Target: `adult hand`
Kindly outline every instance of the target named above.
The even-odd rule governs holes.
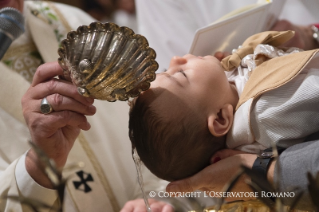
[[[133,200],[126,203],[120,212],[147,212],[144,200],[142,199],[135,199],[137,200]],[[148,199],[152,212],[174,212],[174,210],[172,206],[165,202],[154,200],[156,199]]]
[[[53,78],[57,76],[63,75],[63,71],[57,62],[52,62],[40,66],[35,73],[33,81],[30,87],[22,98],[22,102],[23,114],[30,132],[32,140],[38,146],[51,158],[55,161],[58,167],[64,167],[69,153],[81,129],[86,130],[90,129],[90,125],[87,121],[85,115],[93,115],[97,109],[92,105],[94,101],[92,98],[86,98],[78,94],[76,87],[70,82],[63,80]],[[39,168],[39,161],[34,151],[30,150],[27,155],[26,160],[26,168],[32,178],[41,185],[47,187],[53,187]],[[47,114],[42,114],[40,110],[41,100],[46,97],[54,112]]]
[[[169,192],[192,192],[196,190],[209,191],[213,191],[218,192],[223,191],[224,186],[237,174],[240,169],[241,164],[251,168],[257,156],[258,155],[252,154],[248,154],[240,151],[234,150],[226,149],[216,153],[212,158],[210,162],[215,162],[191,177],[185,179],[172,182],[167,186],[166,191]],[[238,181],[232,190],[234,192],[253,192],[245,182],[246,179],[250,179],[244,174]],[[234,198],[227,198],[228,201],[239,200]],[[244,197],[239,199],[245,199]]]
[[[319,48],[319,44],[314,40],[313,36],[313,32],[311,28],[311,26],[301,26],[295,25],[290,22],[286,20],[280,20],[270,29],[273,31],[282,31],[291,30],[295,31],[295,36],[290,40],[283,45],[283,46],[288,47],[297,47],[305,50],[309,50],[317,48]]]

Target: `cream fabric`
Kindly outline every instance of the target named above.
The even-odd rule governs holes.
[[[313,50],[311,51],[307,51],[296,53],[281,57],[274,58],[263,63],[255,68],[250,77],[245,87],[236,107],[236,110],[246,101],[251,98],[256,98],[265,92],[276,88],[281,86],[295,77],[296,77],[308,62],[319,50]]]
[[[30,86],[21,76],[14,72],[10,70],[4,65],[0,62],[0,70],[2,75],[3,73],[5,77],[0,77],[0,81],[1,85],[0,94],[1,101],[0,102],[0,131],[1,129],[0,138],[1,139],[0,146],[0,164],[1,172],[6,169],[9,165],[13,161],[23,154],[28,147],[27,141],[29,138],[29,132],[24,122],[20,100],[26,89]],[[17,82],[17,86],[11,82]]]
[[[31,178],[26,169],[25,164],[25,159],[27,152],[26,153],[22,155],[19,159],[17,164],[16,165],[15,173],[17,185],[22,195],[31,199],[37,199],[40,195],[42,196],[41,201],[42,202],[49,205],[53,205],[56,199],[56,194],[55,190],[43,189],[43,187],[39,185]]]
[[[258,44],[252,53],[247,55],[246,56],[242,55],[243,58],[238,65],[238,67],[233,69],[233,71],[225,71],[228,81],[234,83],[236,87],[239,96],[241,96],[245,86],[248,81],[250,76],[257,66],[261,64],[263,61],[295,53],[302,52],[303,50],[298,48],[292,47],[293,48],[283,49],[277,48],[273,46],[266,44]],[[242,53],[240,48],[237,51]],[[234,57],[237,58],[238,54]],[[241,47],[244,48],[246,47]]]
[[[252,153],[257,153],[262,150],[271,146],[273,141],[278,145],[286,148],[295,144],[303,142],[307,136],[317,131],[319,126],[318,109],[318,102],[319,68],[319,54],[314,51],[310,51],[311,55],[307,57],[309,61],[305,61],[305,52],[295,53],[292,58],[294,59],[289,66],[281,67],[281,70],[285,73],[284,69],[290,70],[290,77],[285,77],[281,76],[281,71],[273,72],[271,81],[265,80],[269,83],[268,88],[258,84],[259,80],[264,81],[261,75],[253,72],[257,78],[249,78],[248,84],[252,80],[256,80],[254,90],[263,92],[256,95],[241,97],[249,100],[243,102],[237,110],[234,117],[234,123],[227,137],[227,148],[233,148]],[[275,86],[278,81],[282,81],[283,78],[287,80],[280,85]],[[299,66],[299,70],[294,68]],[[276,61],[278,65],[280,60]],[[293,72],[298,73],[295,76]]]
[[[93,189],[88,194],[76,189],[71,181],[80,179],[75,173],[78,169],[71,172],[65,172],[63,176],[71,176],[67,189],[68,193],[66,197],[66,211],[117,211],[129,200],[141,196],[139,187],[136,180],[136,172],[131,156],[131,146],[128,136],[127,128],[128,120],[128,107],[125,102],[112,103],[96,100],[94,104],[97,108],[97,115],[88,118],[92,127],[90,131],[84,132],[76,142],[68,158],[67,165],[81,161],[85,162],[84,172],[92,174],[94,181],[87,184]],[[15,173],[27,176],[24,166],[24,157],[19,157],[30,148],[26,142],[30,136],[23,120],[20,101],[22,96],[30,85],[22,76],[11,70],[4,64],[0,62],[0,71],[6,78],[0,78],[2,87],[1,91],[0,116],[1,125],[0,134],[1,138],[0,149],[1,156],[0,161],[1,172],[0,177],[0,195],[4,196],[9,194],[24,195],[31,193],[40,200],[54,203],[56,199],[52,197],[52,191],[39,186],[30,178],[15,177]],[[88,24],[94,21],[90,16],[75,8],[61,4],[46,3],[42,8],[49,6],[51,13],[58,16],[58,21],[64,22],[63,27],[50,23],[46,17],[41,14],[36,18],[31,12],[39,8],[39,1],[26,1],[24,13],[27,20],[26,26],[40,54],[45,62],[56,61],[58,57],[57,51],[61,34],[65,35],[69,28],[74,30],[82,24]],[[158,180],[145,169],[145,190],[164,190],[167,182]],[[0,210],[5,211],[12,210],[16,212],[29,210],[10,200],[0,202]],[[21,40],[17,40],[13,46],[18,48]],[[59,17],[59,12],[65,16],[64,20]],[[20,190],[20,186],[27,189]]]
[[[284,43],[291,39],[294,35],[294,31],[285,31],[281,32],[271,31],[266,31],[268,32],[264,32],[256,34],[248,38],[243,42],[242,47],[238,49],[232,54],[223,59],[221,62],[222,65],[226,71],[230,71],[239,66],[242,60],[245,56],[249,54],[253,54],[255,48],[260,44],[268,44],[274,46],[279,46]],[[263,61],[259,62],[262,63]]]

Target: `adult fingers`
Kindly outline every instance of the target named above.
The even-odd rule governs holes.
[[[49,118],[48,122],[50,122],[50,126],[54,127],[57,129],[62,128],[68,125],[70,126],[77,127],[78,127],[83,130],[88,130],[90,129],[90,125],[87,120],[85,116],[71,111],[63,111],[59,112],[55,112],[48,115],[51,115],[51,118]]]
[[[26,119],[28,125],[32,132],[34,132],[37,136],[42,137],[49,137],[56,133],[58,129],[65,128],[63,127],[70,126],[79,128],[83,130],[88,130],[90,129],[90,125],[87,120],[85,116],[71,111],[61,111],[59,112],[54,112],[46,115],[42,114],[38,114],[34,113]],[[47,116],[44,119],[43,116]]]
[[[155,212],[174,212],[174,210],[172,206],[165,202],[159,201],[157,201],[150,205],[152,211]]]
[[[283,46],[290,47],[296,47],[304,49],[305,47],[305,42],[302,38],[301,35],[302,37],[303,30],[300,30],[300,28],[298,26],[294,25],[290,22],[286,20],[280,20],[275,23],[275,24],[271,29],[271,31],[282,31],[291,30],[295,31],[295,34],[293,38],[285,43]]]
[[[143,199],[137,199],[127,202],[121,210],[120,212],[147,212],[147,210]],[[154,212],[173,212],[174,210],[172,206],[165,202],[154,200],[156,199],[148,199],[151,209]]]
[[[171,205],[167,204],[162,208],[162,212],[174,212],[174,209]]]
[[[121,210],[120,212],[147,212],[147,210],[143,199],[136,199],[134,200],[128,201]],[[150,203],[150,198],[149,201]]]
[[[47,96],[46,98],[48,102],[51,106],[54,112],[55,111],[60,111],[67,110],[79,113],[85,115],[91,115],[95,114],[96,110],[95,106],[83,104],[77,101],[72,98],[58,94],[56,94],[58,93]],[[42,102],[42,98],[38,100],[34,100],[30,103],[30,107],[36,112],[41,113],[40,107]]]
[[[84,97],[77,92],[77,88],[71,83],[67,81],[58,79],[51,79],[51,80],[37,84],[36,86],[32,87],[28,90],[28,96],[33,99],[41,99],[48,96],[56,93],[64,96],[72,98],[82,103],[82,104],[89,105],[93,103],[95,99],[91,98],[88,98]]]
[[[170,183],[166,189],[169,192],[191,192],[196,190],[213,191],[222,191],[226,183],[228,183],[232,178],[240,169],[240,165],[244,165],[251,168],[253,163],[257,156],[253,154],[238,154],[233,156],[226,158],[215,164],[210,165],[196,174],[188,178]],[[244,180],[242,180],[239,186],[236,187],[237,191],[241,190],[238,188],[249,188],[244,182]]]
[[[131,204],[126,203],[123,208],[122,208],[120,212],[133,212],[134,210],[134,206]]]
[[[271,31],[280,31],[291,30],[293,27],[292,23],[286,20],[280,20],[278,21],[277,21],[271,29]]]
[[[192,192],[200,189],[206,187],[206,176],[208,176],[208,175],[204,173],[207,172],[207,168],[205,168],[205,169],[192,176],[191,177],[176,181],[169,183],[165,190],[168,192]]]
[[[59,62],[50,62],[41,65],[37,68],[36,72],[34,75],[33,80],[31,86],[34,86],[42,82],[50,79],[54,77],[59,75],[63,75],[63,70],[58,63]]]

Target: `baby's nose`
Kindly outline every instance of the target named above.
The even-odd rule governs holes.
[[[181,65],[187,63],[187,59],[183,57],[175,56],[174,56],[171,61],[171,64],[169,65]]]

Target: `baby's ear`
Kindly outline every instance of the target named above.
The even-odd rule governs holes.
[[[223,136],[224,135],[228,132],[232,125],[233,121],[233,107],[231,104],[227,104],[223,106],[217,114],[210,114],[208,117],[208,127],[211,134],[217,137]]]

